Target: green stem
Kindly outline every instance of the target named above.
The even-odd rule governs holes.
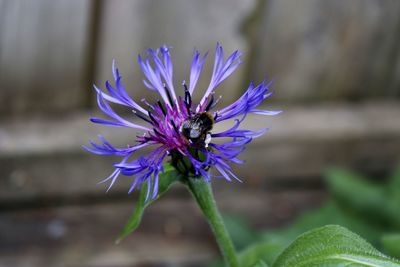
[[[187,184],[191,192],[195,198],[198,204],[209,223],[214,234],[224,259],[227,266],[232,267],[239,267],[238,259],[237,258],[235,249],[221,216],[216,205],[210,184],[201,177],[197,178],[187,178]]]

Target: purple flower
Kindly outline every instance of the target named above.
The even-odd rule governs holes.
[[[214,177],[222,177],[229,181],[233,179],[240,180],[232,171],[230,163],[240,164],[243,162],[236,157],[244,150],[244,146],[254,138],[263,134],[266,130],[255,131],[238,129],[241,123],[248,113],[263,115],[277,115],[280,111],[261,110],[256,107],[272,94],[269,90],[271,83],[265,81],[258,85],[251,83],[246,91],[237,101],[222,109],[214,109],[220,98],[215,99],[214,94],[216,89],[241,63],[240,54],[237,50],[225,60],[222,46],[217,44],[213,70],[210,83],[199,103],[193,103],[192,97],[204,63],[207,55],[201,56],[198,50],[194,50],[190,72],[189,84],[182,83],[181,96],[175,88],[173,81],[173,66],[168,46],[163,46],[156,50],[148,49],[148,55],[144,58],[138,55],[138,62],[145,76],[144,83],[146,87],[160,95],[161,99],[155,103],[151,104],[144,100],[138,103],[129,96],[121,82],[121,75],[113,62],[112,70],[114,78],[114,86],[107,81],[105,85],[107,93],[96,87],[98,106],[109,119],[91,118],[92,122],[108,126],[133,128],[144,133],[136,137],[134,145],[123,148],[116,148],[101,136],[99,138],[101,143],[90,142],[91,146],[84,146],[88,150],[96,154],[118,156],[122,158],[120,162],[114,165],[115,171],[101,182],[109,182],[108,191],[115,182],[120,174],[134,177],[130,192],[145,182],[149,183],[146,200],[157,196],[159,174],[163,171],[163,163],[168,157],[178,171],[187,176],[201,176],[209,182],[212,176],[208,170],[212,167],[217,173]],[[134,116],[141,119],[133,122],[117,114],[112,108],[110,103],[123,105],[132,110]],[[235,118],[233,125],[230,129],[217,133],[212,131],[213,125],[222,121]],[[145,147],[150,147],[154,149],[148,154],[135,157],[135,153]]]

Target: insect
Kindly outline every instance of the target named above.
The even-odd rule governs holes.
[[[214,124],[214,120],[212,116],[206,112],[202,112],[204,113],[199,113],[190,118],[182,123],[181,128],[181,132],[191,143],[198,144],[204,144],[206,149],[211,140],[211,134],[210,132]]]

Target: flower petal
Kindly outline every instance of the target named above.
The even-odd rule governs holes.
[[[115,61],[113,61],[112,70],[113,75],[116,89],[108,82],[110,81],[106,81],[106,88],[110,95],[107,94],[103,92],[95,85],[93,85],[94,88],[97,93],[102,95],[104,99],[111,102],[122,105],[130,107],[138,110],[142,112],[142,113],[146,113],[146,110],[144,109],[138,104],[129,96],[121,82],[122,78],[120,75],[118,70],[115,65]]]
[[[265,81],[260,84],[256,86],[251,82],[246,92],[237,100],[233,103],[226,107],[216,112],[217,117],[216,122],[221,121],[240,116],[242,116],[242,121],[248,113],[252,113],[262,115],[277,115],[282,111],[271,111],[256,109],[257,106],[265,100],[265,98],[269,96],[272,92],[268,92],[271,82],[267,84]]]
[[[229,56],[228,58],[224,63],[224,54],[222,46],[217,42],[213,71],[210,83],[203,97],[200,102],[200,105],[204,103],[205,99],[233,72],[234,72],[241,63],[240,58],[242,53],[236,51]]]
[[[189,91],[191,95],[193,94],[194,90],[202,70],[203,65],[207,57],[208,53],[207,51],[204,56],[200,59],[200,55],[199,51],[195,50],[193,53],[192,61],[191,66],[190,74],[189,87]]]

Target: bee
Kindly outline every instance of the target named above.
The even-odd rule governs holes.
[[[191,143],[198,144],[204,144],[206,149],[211,140],[211,131],[213,127],[214,121],[213,116],[206,112],[196,114],[192,117],[182,123],[180,130],[184,137],[186,137]]]

